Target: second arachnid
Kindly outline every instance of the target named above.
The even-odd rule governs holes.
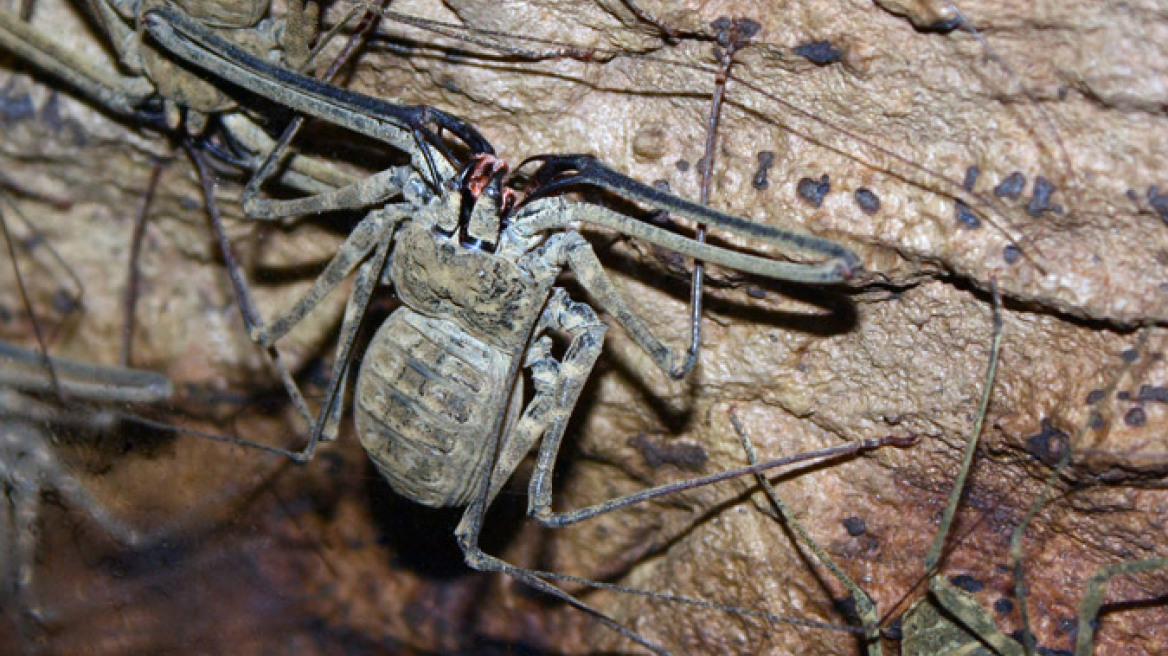
[[[303,461],[312,457],[319,439],[336,438],[354,341],[375,286],[390,284],[403,304],[381,325],[361,361],[354,401],[358,433],[373,462],[398,493],[425,505],[467,507],[456,533],[467,562],[477,569],[501,571],[592,613],[614,629],[658,653],[668,653],[550,583],[555,575],[515,567],[481,551],[478,543],[486,509],[527,454],[540,445],[529,494],[529,514],[545,525],[562,526],[679,488],[672,484],[562,514],[552,511],[552,473],[566,425],[600,352],[607,328],[591,305],[572,300],[556,282],[566,267],[600,308],[611,314],[663,371],[680,378],[691,370],[696,354],[678,352],[659,340],[621,294],[575,225],[583,222],[607,227],[702,260],[777,279],[824,284],[848,280],[861,266],[858,256],[835,242],[747,221],[669,195],[618,173],[587,156],[540,156],[532,180],[535,189],[521,201],[487,140],[465,121],[430,107],[404,107],[338,89],[266,64],[172,10],[151,10],[143,20],[149,33],[169,52],[212,75],[284,105],[391,144],[409,154],[412,161],[328,194],[282,201],[251,199],[249,213],[261,218],[374,206],[348,237],[306,296],[268,325],[249,315],[251,336],[270,348],[352,273],[357,275],[341,329],[336,373],[306,449],[284,454]],[[550,195],[568,186],[591,185],[730,233],[819,257],[813,264],[785,262],[700,243],[603,207]],[[472,153],[465,161],[456,156],[435,131],[448,130]],[[773,462],[684,483],[689,486],[774,466]],[[569,336],[563,355],[553,355],[552,332]],[[900,442],[874,441],[846,447],[850,451]],[[240,296],[246,298],[246,284],[236,275]],[[524,391],[524,370],[534,389]]]
[[[183,69],[159,51],[143,41],[138,22],[142,14],[153,7],[172,3],[192,18],[257,51],[279,55],[288,65],[299,68],[309,63],[311,56],[311,41],[315,35],[318,9],[316,3],[290,2],[284,20],[277,22],[269,18],[270,0],[251,0],[242,2],[167,0],[92,0],[84,4],[94,22],[102,28],[121,67],[132,75],[125,77],[94,65],[91,60],[78,56],[74,49],[26,23],[19,15],[0,10],[0,46],[67,82],[72,87],[117,114],[151,119],[155,110],[150,106],[157,95],[163,99],[166,124],[174,129],[183,121],[182,112],[187,111],[188,129],[193,135],[202,132],[208,115],[234,108],[234,102],[215,86]]]
[[[38,619],[47,611],[36,597],[34,577],[39,534],[37,526],[45,492],[54,491],[68,506],[84,515],[123,545],[137,547],[147,544],[155,534],[130,525],[104,506],[57,456],[50,427],[64,425],[95,432],[109,431],[122,417],[120,412],[85,406],[71,412],[50,401],[37,399],[30,394],[65,394],[82,402],[153,403],[168,399],[173,392],[170,380],[153,372],[95,365],[45,356],[0,341],[0,486],[4,497],[0,506],[0,604],[12,601]],[[51,370],[44,367],[51,361]]]

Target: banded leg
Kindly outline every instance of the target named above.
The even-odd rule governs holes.
[[[552,234],[543,246],[535,250],[528,257],[536,261],[546,261],[558,266],[567,265],[577,276],[581,285],[603,310],[613,315],[634,340],[653,360],[660,369],[675,379],[685,377],[693,363],[653,335],[643,318],[634,312],[606,272],[591,246],[578,232],[570,231]]]
[[[58,393],[82,401],[136,403],[157,402],[169,398],[174,390],[169,379],[153,372],[96,365],[51,357],[0,341],[0,485],[6,497],[0,504],[0,567],[4,567],[5,590],[0,591],[0,599],[13,595],[39,620],[44,618],[35,601],[30,601],[39,535],[37,528],[44,492],[53,489],[68,507],[88,517],[116,541],[130,548],[144,547],[157,532],[140,530],[126,524],[90,493],[59,458],[51,445],[52,435],[46,427],[66,425],[93,431],[107,430],[119,422],[118,410],[107,412],[97,408],[71,412],[54,403],[43,401],[28,395]]]
[[[312,459],[318,440],[331,441],[335,439],[342,413],[344,392],[351,360],[351,352],[367,306],[387,261],[397,226],[406,216],[393,206],[368,213],[340,246],[336,254],[306,293],[288,309],[278,314],[270,324],[265,324],[258,312],[246,313],[249,334],[254,342],[274,351],[276,342],[307,316],[326,296],[334,291],[353,271],[357,271],[354,287],[347,302],[337,349],[334,371],[324,405],[315,418],[305,404],[298,404],[301,415],[311,430],[308,444],[301,452],[277,451],[300,462]],[[304,399],[292,376],[282,375],[285,386],[294,399]],[[242,302],[255,308],[244,283],[235,288]]]
[[[482,491],[467,508],[455,532],[468,566],[481,571],[494,571],[506,574],[539,591],[559,599],[591,615],[614,631],[662,656],[671,656],[670,652],[620,624],[597,609],[583,602],[544,578],[544,573],[515,566],[482,551],[478,543],[486,511],[495,496],[536,440],[543,439],[536,468],[538,478],[550,477],[552,465],[570,413],[602,348],[606,326],[590,307],[572,301],[564,290],[556,288],[537,324],[537,330],[550,328],[566,330],[572,339],[561,363],[550,357],[550,343],[544,339],[537,340],[529,352],[527,363],[533,368],[535,395],[510,434],[503,437],[492,474],[484,483]]]
[[[103,68],[93,66],[90,62],[79,57],[71,51],[49,39],[40,31],[32,27],[10,12],[0,11],[0,46],[44,71],[58,78],[85,96],[119,115],[133,117],[141,111],[146,100],[156,93],[154,87],[146,78],[129,78],[118,76]]]

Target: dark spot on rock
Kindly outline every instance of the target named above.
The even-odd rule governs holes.
[[[1041,431],[1025,439],[1026,451],[1048,466],[1056,466],[1069,446],[1069,437],[1067,433],[1054,427],[1048,417],[1041,420]]]
[[[981,226],[981,221],[967,204],[962,201],[958,200],[955,203],[956,214],[955,215],[958,223],[967,228],[974,229],[979,229]]]
[[[681,469],[693,472],[700,472],[704,469],[708,456],[704,448],[698,444],[678,443],[672,443],[664,440],[652,438],[641,432],[636,436],[628,440],[627,444],[637,450],[641,455],[646,465],[652,469],[656,469],[664,465],[671,465]]]
[[[961,28],[964,24],[962,17],[958,15],[937,20],[937,21],[921,28],[919,31],[926,33],[948,34],[953,31]]]
[[[950,581],[954,586],[971,593],[975,593],[984,589],[984,584],[972,576],[964,574],[951,577]]]
[[[1000,198],[1008,198],[1014,200],[1020,198],[1026,183],[1026,178],[1019,172],[1015,171],[993,189],[994,195]]]
[[[723,48],[732,48],[737,49],[745,46],[755,36],[761,31],[761,24],[749,18],[737,18],[733,19],[723,16],[714,20],[710,25],[716,32],[715,41]]]
[[[1168,194],[1160,194],[1158,186],[1150,186],[1147,192],[1148,201],[1151,206],[1157,213],[1164,222],[1168,223]]]
[[[706,170],[706,158],[702,157],[697,160],[696,165],[696,172],[700,175],[705,174]]]
[[[822,206],[823,199],[830,191],[830,179],[828,175],[824,173],[818,181],[808,178],[804,178],[800,179],[797,185],[797,192],[800,197],[813,206],[817,208]]]
[[[1168,386],[1154,386],[1145,384],[1141,386],[1137,394],[1137,399],[1141,401],[1149,401],[1163,403],[1168,403]]]
[[[861,187],[855,190],[854,196],[857,203],[861,210],[867,214],[872,215],[879,211],[881,204],[878,196],[868,188]]]
[[[1119,400],[1123,401],[1127,401],[1131,400],[1131,395],[1129,391],[1125,390],[1121,390],[1117,392],[1116,397]]]
[[[58,288],[52,294],[50,298],[51,306],[55,312],[62,315],[66,315],[72,312],[77,308],[78,302],[69,292],[64,289]]]
[[[1039,217],[1043,212],[1050,211],[1058,213],[1062,211],[1061,206],[1050,202],[1052,196],[1056,190],[1056,188],[1051,181],[1042,176],[1038,176],[1035,181],[1033,195],[1031,201],[1027,204],[1026,211],[1031,217]]]
[[[1124,423],[1130,427],[1141,427],[1145,425],[1147,421],[1146,413],[1142,407],[1137,406],[1128,410],[1124,416]]]
[[[1094,410],[1089,416],[1087,426],[1092,430],[1100,430],[1106,425],[1102,414]]]
[[[1099,402],[1104,398],[1105,394],[1104,390],[1100,389],[1095,389],[1088,393],[1086,397],[1086,404],[1095,404]]]
[[[752,180],[752,186],[757,190],[763,190],[769,187],[769,182],[768,178],[769,172],[775,161],[775,153],[771,151],[760,151],[757,155],[758,167]]]
[[[962,188],[966,191],[972,192],[980,173],[980,168],[975,165],[972,165],[967,168],[962,186]]]
[[[35,231],[20,241],[20,247],[27,252],[31,252],[35,250],[45,243],[45,236],[39,231]]]
[[[849,623],[856,624],[861,624],[862,620],[859,616],[854,598],[849,597],[833,598],[832,605]]]
[[[671,189],[668,181],[663,179],[658,179],[653,182],[652,186],[658,190],[663,192],[670,193]]]
[[[4,305],[0,305],[0,323],[9,323],[13,320],[14,316],[12,312],[8,307]]]
[[[15,85],[15,79],[11,79],[0,91],[0,121],[6,124],[12,124],[34,117],[36,112],[32,99],[29,94],[17,91]]]
[[[843,59],[843,51],[835,47],[830,41],[822,40],[818,40],[796,46],[793,50],[795,54],[800,56],[817,65],[825,65],[837,63]]]
[[[1006,263],[1011,265],[1017,263],[1021,258],[1022,252],[1020,248],[1012,244],[1008,244],[1003,249],[1003,258]]]
[[[690,169],[691,165],[688,161],[683,159],[679,159],[675,164],[675,168],[680,172],[686,172]]]
[[[853,516],[842,520],[842,524],[849,535],[853,537],[857,537],[866,533],[866,523],[862,518]]]
[[[454,94],[461,94],[462,90],[459,86],[454,78],[450,76],[443,76],[440,81],[440,84],[443,89]]]
[[[1126,363],[1133,363],[1138,360],[1139,354],[1137,350],[1132,348],[1124,350],[1121,355],[1122,360]]]
[[[889,640],[898,641],[903,638],[903,617],[898,617],[884,630],[884,634]]]
[[[766,294],[765,290],[755,286],[746,286],[746,292],[749,297],[756,299],[766,299]]]
[[[178,201],[181,208],[185,210],[195,210],[201,208],[201,203],[197,200],[188,196],[181,196]]]
[[[995,611],[1001,614],[1007,614],[1013,611],[1014,605],[1013,600],[1002,598],[994,602],[993,607]]]

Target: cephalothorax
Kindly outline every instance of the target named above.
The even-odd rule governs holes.
[[[611,314],[663,371],[680,378],[693,367],[694,353],[680,353],[659,340],[621,294],[576,226],[582,223],[604,226],[702,260],[773,278],[815,283],[840,282],[861,268],[856,254],[834,242],[747,221],[678,198],[619,174],[588,156],[541,156],[531,179],[535,189],[521,201],[485,138],[463,120],[432,108],[400,106],[325,85],[265,63],[170,8],[150,10],[142,20],[148,32],[169,53],[236,85],[294,109],[391,144],[409,155],[410,162],[323,195],[279,201],[253,198],[247,211],[259,218],[350,208],[373,208],[353,230],[306,296],[267,326],[250,316],[252,338],[270,348],[352,272],[357,275],[342,325],[334,380],[307,447],[288,456],[303,460],[312,457],[318,440],[335,438],[355,336],[376,283],[392,284],[402,304],[380,327],[362,359],[355,395],[356,421],[361,440],[374,462],[397,491],[427,506],[467,506],[456,533],[468,563],[475,568],[501,571],[595,614],[622,633],[661,654],[665,651],[613,622],[549,582],[553,575],[516,568],[480,551],[477,541],[487,507],[525,456],[539,444],[529,497],[529,514],[548,525],[567,524],[665,492],[661,487],[571,512],[552,512],[551,473],[569,417],[600,353],[607,327],[590,304],[574,301],[555,281],[568,268],[597,307]],[[599,205],[572,201],[552,194],[569,185],[591,185],[739,236],[808,253],[819,260],[810,264],[781,261],[701,243]],[[438,133],[453,134],[472,155],[462,160]],[[552,332],[569,337],[562,354],[553,350]],[[245,297],[246,285],[236,276],[238,292]],[[533,389],[524,391],[524,369]],[[767,462],[736,473],[765,468]],[[872,448],[884,442],[846,448]]]

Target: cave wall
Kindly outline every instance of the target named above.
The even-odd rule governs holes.
[[[964,1],[960,10],[980,36],[952,27],[959,17],[947,3],[887,2],[638,2],[640,9],[676,31],[676,43],[623,2],[394,3],[395,10],[492,31],[572,43],[591,59],[518,60],[386,21],[350,79],[350,87],[401,102],[430,104],[472,120],[513,163],[536,153],[591,153],[630,175],[696,199],[714,65],[711,22],[747,16],[762,26],[753,43],[737,52],[721,119],[710,205],[760,222],[814,232],[856,250],[867,271],[848,285],[824,290],[709,270],[703,348],[695,374],[674,384],[615,326],[570,429],[571,461],[556,482],[565,508],[655,484],[746,464],[729,418],[733,409],[765,459],[886,435],[918,435],[920,442],[783,476],[778,489],[813,536],[874,598],[889,623],[922,594],[923,562],[973,422],[990,348],[992,279],[1005,297],[1002,357],[979,456],[942,572],[978,581],[983,606],[1013,599],[1006,544],[1068,438],[1090,422],[1056,494],[1028,531],[1025,556],[1034,628],[1043,647],[1068,650],[1086,578],[1104,564],[1168,554],[1165,539],[1164,271],[1165,101],[1165,20],[1154,3],[1029,5]],[[95,455],[83,444],[61,448],[96,495],[137,523],[172,517],[179,555],[163,563],[116,547],[61,507],[45,515],[44,605],[66,608],[33,643],[52,653],[80,643],[191,652],[230,642],[237,651],[283,645],[329,654],[345,645],[389,652],[529,647],[567,653],[633,649],[604,628],[511,582],[459,572],[447,515],[435,519],[386,499],[350,432],[301,469],[246,450],[183,437],[147,454]],[[147,227],[133,363],[171,376],[187,394],[239,399],[198,425],[286,445],[304,430],[286,407],[249,406],[257,389],[279,398],[278,382],[244,331],[210,237],[193,169],[171,143],[103,116],[5,58],[0,80],[2,171],[21,209],[84,284],[83,311],[66,312],[67,276],[40,249],[25,264],[33,302],[58,330],[54,353],[107,364],[116,362],[130,229],[155,162],[165,162]],[[514,562],[803,619],[841,625],[842,590],[798,551],[747,480],[698,490],[558,531],[538,530],[500,512],[498,549]],[[585,600],[677,653],[859,653],[854,636],[684,609],[628,594],[590,593]],[[587,234],[622,289],[671,345],[687,340],[687,263],[653,246],[597,230]],[[257,291],[268,313],[302,291],[341,238],[326,221],[271,228],[238,220],[230,228],[236,247],[266,274]],[[1166,640],[1163,602],[1107,614],[1096,654],[1150,654]],[[294,365],[329,355],[343,293],[282,345]],[[1152,574],[1113,583],[1109,601],[1162,600],[1165,576]],[[6,291],[2,338],[31,345],[24,308]],[[120,577],[68,553],[89,550],[129,563]],[[227,181],[217,190],[226,214],[238,218],[238,185]],[[1136,360],[1112,397],[1092,405],[1127,359]],[[825,175],[831,188],[815,204],[798,191]],[[1008,633],[1020,627],[1017,605],[993,616]],[[73,14],[39,2],[35,22]],[[504,505],[522,512],[524,485],[515,485]],[[183,631],[167,630],[193,607],[201,610]],[[69,593],[85,575],[93,592],[74,600]],[[112,597],[118,613],[81,610]],[[151,589],[190,590],[163,604]],[[880,199],[875,211],[856,200],[861,188]],[[1152,334],[1145,347],[1133,351],[1142,325]],[[1040,177],[1054,188],[1048,199],[1034,189]],[[799,51],[835,60],[817,64]],[[1,288],[15,289],[6,267]]]

